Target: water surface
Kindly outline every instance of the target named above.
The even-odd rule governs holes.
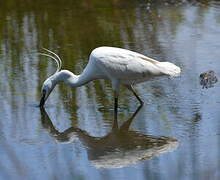
[[[0,102],[0,179],[152,179],[219,179],[220,159],[220,114],[219,110],[220,100],[220,86],[218,82],[212,88],[203,89],[199,82],[199,74],[212,69],[220,78],[220,3],[216,1],[165,1],[127,1],[120,0],[114,1],[62,1],[16,1],[10,0],[3,3],[0,8]],[[121,88],[119,103],[119,128],[128,122],[126,131],[113,131],[113,95],[110,83],[103,80],[92,82],[85,86],[73,89],[62,84],[57,86],[49,98],[43,112],[37,106],[39,102],[41,86],[45,79],[55,72],[56,66],[54,62],[37,54],[45,47],[54,51],[63,59],[63,69],[71,70],[77,74],[81,72],[88,62],[88,57],[91,51],[98,46],[113,46],[125,48],[136,51],[161,61],[170,61],[181,67],[182,73],[180,77],[174,79],[162,78],[139,84],[135,87],[145,104],[135,117],[129,120],[138,108],[138,102],[127,89]]]

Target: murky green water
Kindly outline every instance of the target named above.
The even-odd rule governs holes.
[[[199,83],[199,74],[211,69],[220,77],[220,3],[216,1],[189,1],[185,2],[159,1],[152,3],[146,0],[126,1],[121,0],[99,1],[55,1],[51,0],[41,1],[22,1],[8,0],[0,5],[0,111],[0,179],[141,179],[206,179],[216,180],[220,178],[220,110],[220,83],[216,83],[213,88],[203,89]],[[170,79],[163,78],[143,83],[136,86],[137,91],[145,102],[144,106],[133,119],[132,115],[138,107],[138,101],[125,89],[121,89],[119,109],[119,130],[112,129],[113,123],[113,102],[111,84],[102,80],[92,82],[85,86],[73,89],[62,84],[56,87],[47,102],[45,110],[41,110],[35,106],[39,103],[41,85],[44,80],[56,70],[55,62],[42,57],[37,54],[45,47],[54,51],[63,58],[63,69],[67,69],[79,74],[87,64],[89,53],[95,48],[102,45],[122,47],[133,50],[162,61],[170,61],[183,68],[181,77]]]

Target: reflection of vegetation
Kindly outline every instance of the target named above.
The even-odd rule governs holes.
[[[162,60],[172,57],[172,60],[177,59],[171,45],[177,45],[172,40],[182,33],[181,28],[186,25],[188,29],[199,30],[199,33],[195,34],[188,32],[183,32],[190,36],[203,34],[204,26],[209,25],[210,10],[214,1],[202,0],[188,0],[183,4],[179,0],[107,0],[103,1],[97,0],[43,0],[8,0],[0,5],[0,73],[0,91],[1,107],[0,112],[2,121],[0,134],[12,138],[25,135],[20,135],[20,129],[25,129],[23,133],[32,128],[32,124],[36,122],[36,113],[29,109],[22,107],[32,105],[32,99],[37,100],[42,83],[54,70],[54,63],[43,58],[39,59],[36,54],[44,46],[58,53],[64,61],[64,68],[71,70],[78,73],[85,67],[89,54],[93,48],[104,45],[119,46],[134,50]],[[192,71],[183,78],[189,78],[188,84],[183,84],[183,88],[175,89],[176,97],[166,97],[168,87],[174,92],[172,83],[164,85],[163,81],[151,83],[152,86],[140,86],[146,88],[142,92],[149,93],[157,104],[150,106],[151,100],[147,101],[146,117],[144,112],[135,125],[148,131],[149,120],[153,120],[156,127],[163,119],[166,126],[176,133],[180,129],[189,128],[191,136],[195,137],[195,141],[189,142],[189,150],[184,152],[190,153],[198,141],[198,134],[197,129],[202,132],[198,125],[204,122],[204,113],[199,111],[203,108],[199,107],[202,102],[196,102],[199,98],[192,88],[196,84],[191,80],[195,77],[197,83],[198,79]],[[96,81],[84,88],[89,104],[98,106],[91,110],[97,108],[101,115],[100,121],[110,120],[112,113],[109,109],[112,103],[110,85],[103,81]],[[78,108],[76,91],[60,84],[56,89],[55,96],[51,104],[56,104],[57,115],[62,114],[69,117],[75,126],[77,122],[76,111]],[[120,107],[130,111],[134,105],[127,92],[122,89],[120,103]],[[2,149],[13,163],[18,164],[6,146],[14,150],[18,156],[21,149],[17,149],[17,145],[11,147],[3,143]],[[210,12],[216,22],[220,23],[219,7]],[[194,62],[187,62],[185,54],[181,53],[182,63],[186,62],[185,70],[188,65],[195,67]],[[175,160],[181,168],[184,154]],[[146,166],[146,177],[153,173],[152,169]],[[127,111],[119,114],[121,119],[125,118]],[[201,162],[192,160],[195,167]],[[87,122],[91,126],[98,121]],[[192,10],[190,17],[187,13]],[[190,93],[185,93],[188,89]],[[81,110],[86,111],[86,107]],[[63,111],[67,111],[67,116]],[[7,135],[3,134],[8,131]]]
[[[44,1],[36,0],[37,1],[27,0],[24,4],[23,0],[9,0],[0,5],[0,16],[1,20],[0,25],[0,41],[2,48],[1,54],[4,56],[4,66],[5,78],[10,78],[9,85],[9,92],[14,92],[18,91],[17,85],[25,87],[20,93],[25,94],[25,89],[36,87],[39,91],[44,80],[53,70],[53,63],[45,60],[39,61],[38,57],[34,57],[34,52],[39,51],[41,47],[47,47],[56,51],[64,60],[64,68],[74,71],[79,73],[87,63],[88,55],[94,47],[105,45],[125,47],[155,56],[160,55],[159,60],[165,60],[166,56],[159,38],[161,35],[161,29],[170,28],[164,32],[171,33],[172,38],[176,35],[179,25],[184,22],[184,11],[180,7],[182,1],[139,0],[133,1],[118,0],[106,1],[95,0],[71,1],[73,0],[58,1],[48,0]],[[108,83],[104,90],[102,82],[95,82],[96,101],[104,103],[104,105],[109,104],[109,99],[103,94],[110,88]],[[198,7],[199,17],[205,16],[210,1],[198,0],[197,2],[203,5]],[[73,91],[61,85],[59,88],[61,98],[64,99],[70,95]],[[63,104],[71,111],[77,106],[75,101],[69,101]],[[37,83],[29,83],[29,80],[25,78],[30,76]],[[87,93],[91,95],[90,88],[86,88]],[[205,18],[201,18],[198,22],[202,23]],[[33,73],[33,67],[37,72]],[[165,6],[166,4],[167,8],[160,8]],[[124,98],[124,103],[128,99]],[[17,102],[11,102],[12,105]],[[190,3],[195,2],[189,0]]]

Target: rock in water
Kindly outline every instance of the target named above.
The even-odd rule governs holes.
[[[213,87],[214,85],[218,80],[216,76],[215,77],[215,72],[212,70],[210,70],[206,72],[200,74],[200,86],[201,84],[202,88],[207,88],[205,89]]]

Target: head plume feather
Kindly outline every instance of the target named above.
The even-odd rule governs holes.
[[[49,50],[45,48],[43,48],[44,50],[54,55],[55,56],[53,56],[49,54],[43,53],[38,53],[41,55],[49,57],[53,59],[53,61],[54,59],[57,65],[57,69],[55,73],[59,72],[61,70],[62,66],[62,61],[60,57],[55,53],[50,50]]]

